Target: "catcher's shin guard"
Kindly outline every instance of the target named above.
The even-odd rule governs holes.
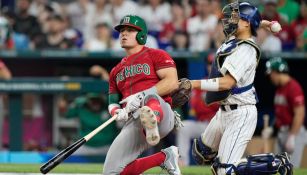
[[[218,158],[216,158],[211,168],[214,175],[215,175],[219,174],[217,173],[220,168],[224,168],[226,173],[226,175],[233,175],[231,174],[240,175],[273,175],[278,173],[281,175],[291,175],[293,174],[292,165],[289,161],[289,156],[285,153],[280,154],[275,156],[271,153],[267,154],[250,155],[246,159],[242,159],[237,165],[232,164],[220,163]]]
[[[200,136],[199,138],[193,140],[192,151],[192,156],[196,163],[200,165],[207,165],[212,163],[214,159],[217,155],[217,152],[213,151],[210,147],[206,146],[202,141]]]

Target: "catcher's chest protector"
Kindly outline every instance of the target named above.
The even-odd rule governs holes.
[[[251,41],[247,40],[239,40],[233,39],[231,40],[226,42],[222,44],[220,48],[218,49],[216,54],[216,58],[212,65],[212,68],[210,73],[209,78],[216,78],[221,77],[223,76],[220,70],[225,60],[230,55],[234,52],[235,52],[239,45],[245,43],[249,44],[255,48],[257,52],[257,62],[259,61],[260,57],[260,50],[256,44]],[[206,104],[211,104],[213,103],[222,101],[228,98],[232,93],[232,89],[228,90],[222,91],[212,92],[214,91],[208,91],[206,95],[205,100]],[[245,87],[241,87],[243,88],[249,90]],[[251,88],[252,86],[249,85]]]

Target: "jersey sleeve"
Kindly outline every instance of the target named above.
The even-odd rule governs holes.
[[[248,44],[243,44],[239,46],[236,51],[227,57],[221,69],[221,72],[224,76],[227,72],[227,71],[234,77],[237,82],[242,78],[248,69],[249,69],[254,65],[256,65],[257,60],[256,58],[257,54],[255,48],[252,46]]]
[[[112,69],[110,74],[109,83],[109,94],[113,94],[118,93],[118,90],[116,82],[116,77],[115,73],[116,67]]]
[[[289,96],[290,100],[289,98],[290,103],[294,106],[304,105],[305,103],[304,97],[304,93],[301,87],[298,83],[294,83],[291,89],[293,90],[289,91],[290,92]]]
[[[174,61],[168,53],[164,51],[160,50],[157,50],[151,54],[153,54],[153,59],[155,70],[164,69],[162,68],[176,67],[176,65]]]

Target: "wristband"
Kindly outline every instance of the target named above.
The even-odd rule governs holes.
[[[115,110],[119,109],[120,107],[120,105],[118,104],[112,104],[108,105],[108,110],[111,116],[114,116]]]
[[[212,91],[218,91],[219,89],[219,79],[217,78],[213,78],[215,79],[205,79],[201,80],[201,90]]]

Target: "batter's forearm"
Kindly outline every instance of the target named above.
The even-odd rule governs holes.
[[[294,116],[291,128],[290,133],[291,134],[297,135],[299,131],[302,126],[304,121],[305,111],[304,105],[299,105],[301,106],[295,107],[294,112]]]
[[[157,92],[159,96],[164,96],[169,94],[174,91],[174,90],[178,88],[178,80],[174,78],[175,79],[163,79],[158,82],[155,86],[156,86]]]
[[[5,66],[1,68],[0,71],[0,79],[9,80],[12,78],[12,75],[10,71],[7,67],[6,68]]]

